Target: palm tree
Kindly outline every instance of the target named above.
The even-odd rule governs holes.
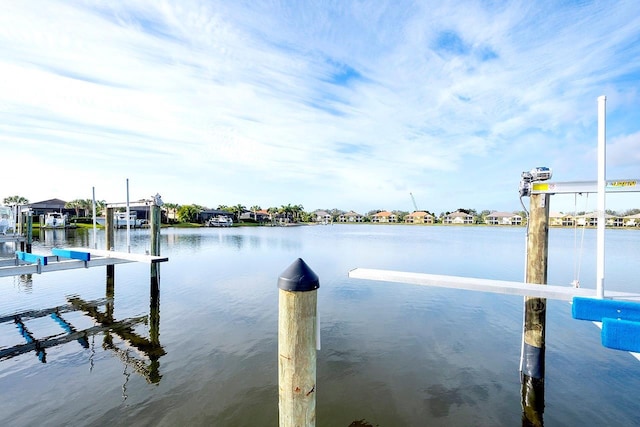
[[[234,212],[237,212],[237,218],[238,222],[240,221],[240,217],[242,214],[246,209],[246,207],[245,206],[241,204],[237,204],[237,205],[233,207]]]
[[[96,200],[96,215],[102,215],[105,209],[107,204],[105,200]]]
[[[180,221],[185,222],[189,222],[191,223],[196,221],[197,216],[200,212],[199,208],[195,205],[184,205],[179,208],[177,213]]]
[[[29,200],[24,197],[16,195],[14,196],[7,197],[3,199],[3,203],[6,205],[25,205],[29,203]]]
[[[254,215],[254,221],[257,221],[257,211],[261,210],[261,207],[257,205],[255,205],[250,208]]]
[[[180,207],[180,205],[176,203],[164,203],[162,208],[166,209],[167,213],[167,218],[169,219],[170,218],[177,219],[177,214],[178,210]]]
[[[75,211],[75,216],[79,218],[79,212],[82,207],[83,207],[84,201],[80,199],[76,199],[65,203],[64,207],[67,209],[74,209]]]
[[[290,203],[285,206],[286,205],[282,205],[279,211],[279,212],[284,214],[287,219],[290,219],[293,212],[293,208]]]
[[[295,222],[298,222],[302,213],[303,213],[303,209],[304,209],[302,205],[294,205],[292,208],[293,213]]]

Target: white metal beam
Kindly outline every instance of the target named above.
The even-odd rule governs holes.
[[[82,252],[89,252],[93,261],[94,256],[115,259],[128,260],[126,261],[132,262],[155,263],[168,261],[168,257],[143,254],[139,254],[126,252],[120,252],[104,250],[92,249],[79,247],[77,248],[65,248],[66,250]]]
[[[560,182],[556,183],[550,182],[536,182],[532,183],[531,194],[565,194],[588,193],[598,193],[598,181],[577,181],[575,182]],[[606,180],[605,190],[607,193],[628,192],[640,192],[640,179],[621,179],[619,180]]]
[[[596,289],[576,288],[569,286],[560,286],[533,284],[526,283],[465,277],[406,272],[363,268],[357,268],[349,272],[349,277],[352,278],[428,286],[485,292],[571,301],[574,296],[589,297],[596,298]],[[623,292],[607,291],[605,297],[610,298],[640,301],[640,294]]]

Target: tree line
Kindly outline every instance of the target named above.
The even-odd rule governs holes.
[[[321,210],[328,213],[334,221],[347,212],[336,208],[330,209],[318,209],[312,212],[306,212],[301,204],[288,204],[277,207],[268,207],[265,211],[272,215],[279,215],[293,222],[310,222],[315,221],[314,212]],[[176,203],[165,203],[163,206],[169,217],[174,218],[181,222],[197,222],[201,213],[209,208],[196,204],[181,205]],[[263,210],[259,205],[254,205],[249,208],[242,204],[232,205],[218,205],[216,210],[227,212],[239,220],[242,214],[250,211],[253,215],[255,221],[258,217],[257,213]],[[76,217],[87,217],[92,214],[93,206],[93,199],[76,199],[65,203],[65,209],[74,209]],[[456,210],[473,216],[476,223],[483,223],[485,217],[494,211],[484,210],[479,212],[470,208],[460,208]],[[21,196],[16,195],[3,198],[3,205],[24,205],[29,204],[29,200]],[[606,210],[607,214],[623,217],[640,213],[640,209],[634,208],[620,212]],[[96,200],[96,209],[97,215],[102,215],[107,203],[103,200]],[[395,215],[401,223],[405,217],[412,212],[398,210],[394,210],[390,212]],[[433,216],[436,220],[441,222],[445,216],[449,215],[452,211],[442,212],[438,215],[425,209],[425,212]],[[364,221],[368,221],[374,215],[384,210],[375,209],[367,212],[364,216]],[[527,216],[525,211],[516,211],[516,213],[523,217]],[[578,216],[586,212],[577,212]]]

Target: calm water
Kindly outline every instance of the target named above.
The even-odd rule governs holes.
[[[149,266],[142,264],[116,265],[115,287],[107,290],[104,267],[0,279],[0,318],[32,310],[46,310],[82,300],[95,308],[86,311],[61,309],[59,315],[23,316],[24,336],[12,319],[0,324],[0,352],[25,343],[27,339],[63,339],[71,329],[95,331],[46,349],[44,356],[33,350],[0,358],[0,415],[4,425],[275,426],[278,418],[277,355],[278,276],[299,256],[321,277],[318,296],[323,349],[318,353],[317,426],[348,426],[357,419],[375,426],[512,426],[521,424],[519,366],[523,298],[518,297],[348,279],[349,269],[365,267],[521,281],[524,267],[524,228],[337,225],[283,228],[162,229],[162,253],[171,259],[161,266],[159,313],[150,299]],[[547,426],[580,426],[639,425],[640,362],[627,353],[602,348],[599,330],[592,323],[573,320],[567,302],[548,301],[547,314],[546,386],[544,419]],[[578,259],[582,287],[595,287],[595,230],[586,230],[582,252],[574,247],[584,238],[570,229],[550,231],[549,284],[568,284],[575,278]],[[607,289],[640,292],[640,232],[633,230],[607,230]],[[48,231],[32,250],[43,254],[52,246],[93,245],[92,233]],[[149,250],[148,231],[134,231],[131,240],[133,253]],[[115,330],[101,331],[97,320],[106,316],[119,324]],[[124,232],[117,232],[117,250],[125,250]],[[10,256],[11,248],[0,246],[0,256]],[[98,232],[98,247],[104,247],[103,232]]]

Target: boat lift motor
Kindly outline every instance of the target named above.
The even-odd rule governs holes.
[[[533,182],[544,181],[550,179],[552,175],[552,170],[547,167],[537,167],[529,171],[522,172],[521,177],[519,188],[520,197],[527,197],[531,195],[531,183]]]

